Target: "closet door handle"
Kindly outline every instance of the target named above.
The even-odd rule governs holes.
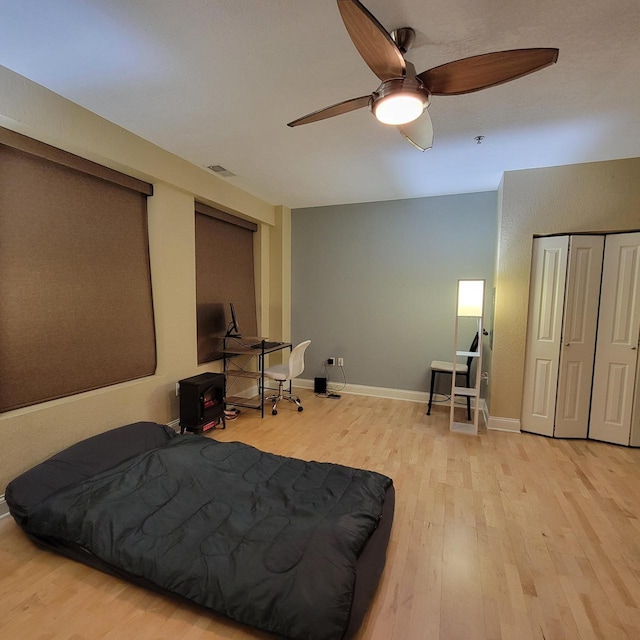
[[[636,346],[632,346],[631,349],[632,350],[636,350],[637,348]]]

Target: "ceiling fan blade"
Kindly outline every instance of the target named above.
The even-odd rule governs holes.
[[[339,9],[346,28],[356,48],[366,63],[381,81],[393,78],[402,78],[405,74],[405,62],[402,54],[389,34],[371,13],[357,0],[337,0]]]
[[[292,127],[311,123],[347,113],[369,105],[372,96],[369,95],[350,99],[319,110],[288,123],[287,126]]]
[[[414,121],[397,127],[402,136],[411,144],[420,151],[425,151],[431,148],[433,144],[433,127],[429,112],[426,108],[422,115]]]
[[[426,71],[417,76],[432,95],[455,95],[473,92],[513,80],[539,70],[556,62],[558,57],[559,49],[551,48],[531,48],[496,52],[474,56],[444,64]]]

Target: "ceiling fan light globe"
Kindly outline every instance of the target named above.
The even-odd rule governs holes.
[[[373,106],[373,112],[376,118],[382,123],[392,125],[399,125],[406,124],[415,120],[422,114],[426,106],[424,98],[416,93],[398,93],[385,96],[376,101]]]

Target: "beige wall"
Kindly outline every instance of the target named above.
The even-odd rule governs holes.
[[[640,230],[640,158],[512,172],[504,173],[499,196],[500,203],[496,277],[496,302],[494,348],[492,354],[490,396],[489,405],[492,418],[520,420],[532,241],[534,234],[585,232]]]
[[[190,164],[0,66],[0,125],[149,181],[154,184],[154,195],[148,201],[150,258],[157,339],[158,367],[154,376],[18,410],[0,414],[0,494],[11,478],[59,450],[84,438],[120,425],[140,420],[169,422],[178,418],[178,399],[175,394],[175,384],[179,379],[207,370],[220,371],[220,363],[198,367],[196,348],[194,198],[258,223],[260,228],[256,234],[256,288],[261,332],[268,332],[269,316],[279,317],[273,310],[290,310],[290,289],[283,285],[289,278],[286,246],[290,241],[290,211],[262,201],[198,167]],[[279,318],[278,324],[284,328],[291,320]],[[276,264],[270,264],[270,253],[276,251]]]
[[[274,207],[267,203],[245,192],[207,170],[196,166],[119,127],[83,108],[7,69],[0,65],[0,125],[136,177],[151,182],[164,182],[191,194],[196,194],[199,200],[236,215],[269,224],[274,224]]]
[[[283,299],[283,292],[291,290],[291,209],[279,205],[275,212],[275,225],[279,232],[271,234],[270,253],[270,266],[272,287],[271,291],[275,299],[279,300]],[[271,304],[269,312],[270,336],[276,339],[287,341],[291,340],[291,312],[290,299],[283,305]]]

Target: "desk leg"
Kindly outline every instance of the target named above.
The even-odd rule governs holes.
[[[261,418],[264,418],[264,408],[265,390],[264,383],[265,385],[264,364],[264,347],[261,354],[259,357],[259,364],[261,375],[261,387],[260,391],[261,399]]]

